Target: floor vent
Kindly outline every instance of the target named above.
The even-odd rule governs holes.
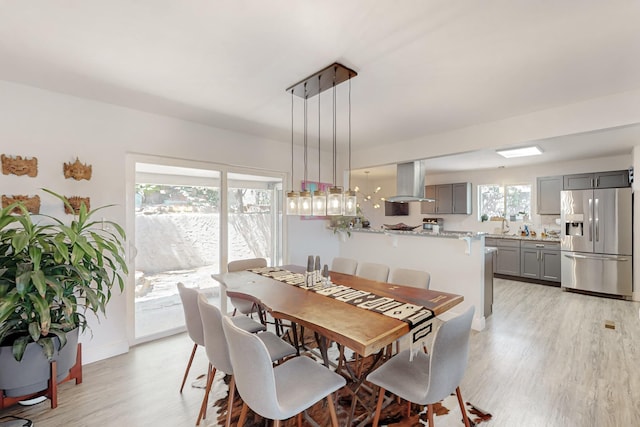
[[[608,320],[606,320],[604,325],[606,329],[611,329],[615,330],[616,329],[615,322]]]

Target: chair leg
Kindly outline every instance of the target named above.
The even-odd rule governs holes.
[[[456,389],[456,393],[459,405],[463,416],[463,420],[465,425],[465,427],[470,427],[470,424],[463,400],[461,394],[460,388],[458,386]]]
[[[182,383],[180,389],[180,393],[182,393],[184,385],[185,385],[188,374],[194,358],[195,353],[199,344],[194,344],[191,355],[186,368]]]
[[[206,411],[208,403],[208,399],[209,395],[212,385],[216,370],[210,363],[208,367],[207,378],[207,382],[199,414],[196,423],[196,427],[202,419],[206,419]]]
[[[384,401],[385,389],[381,387],[380,387],[378,399],[374,418],[373,423],[373,427],[378,427],[383,401]]]
[[[243,404],[238,422],[238,423],[237,427],[243,427],[246,420],[248,410],[248,406],[245,401]]]
[[[434,425],[433,414],[433,404],[428,404],[427,414],[428,422],[429,427],[431,427]]]
[[[226,427],[230,427],[231,426],[231,422],[233,406],[235,395],[235,378],[232,374],[229,386],[229,393],[227,414]]]
[[[330,415],[331,417],[332,427],[338,427],[338,422],[335,405],[333,399],[333,394],[329,394],[326,398],[327,398]]]

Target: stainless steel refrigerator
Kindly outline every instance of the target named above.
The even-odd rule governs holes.
[[[561,284],[562,288],[575,289],[627,297],[632,296],[632,188],[603,189],[561,191]]]

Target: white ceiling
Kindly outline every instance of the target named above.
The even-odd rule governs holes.
[[[500,0],[439,2],[426,0],[384,1],[362,0],[247,0],[225,1],[201,0],[81,0],[18,1],[0,0],[0,79],[286,141],[290,139],[290,98],[284,89],[337,60],[360,73],[352,82],[354,148],[387,144],[538,111],[640,88],[640,3],[636,0],[600,0],[526,1]],[[637,127],[536,142],[557,160],[586,153],[601,155],[625,153],[639,140]],[[491,163],[493,150],[456,156],[454,165]],[[439,159],[437,168],[448,168],[448,159]],[[346,85],[341,85],[338,97],[346,95]],[[330,111],[326,98],[322,111]]]

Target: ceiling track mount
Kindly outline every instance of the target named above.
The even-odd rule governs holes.
[[[313,74],[286,89],[287,93],[293,91],[293,94],[299,97],[308,99],[345,81],[358,75],[357,72],[341,64],[336,62]]]

